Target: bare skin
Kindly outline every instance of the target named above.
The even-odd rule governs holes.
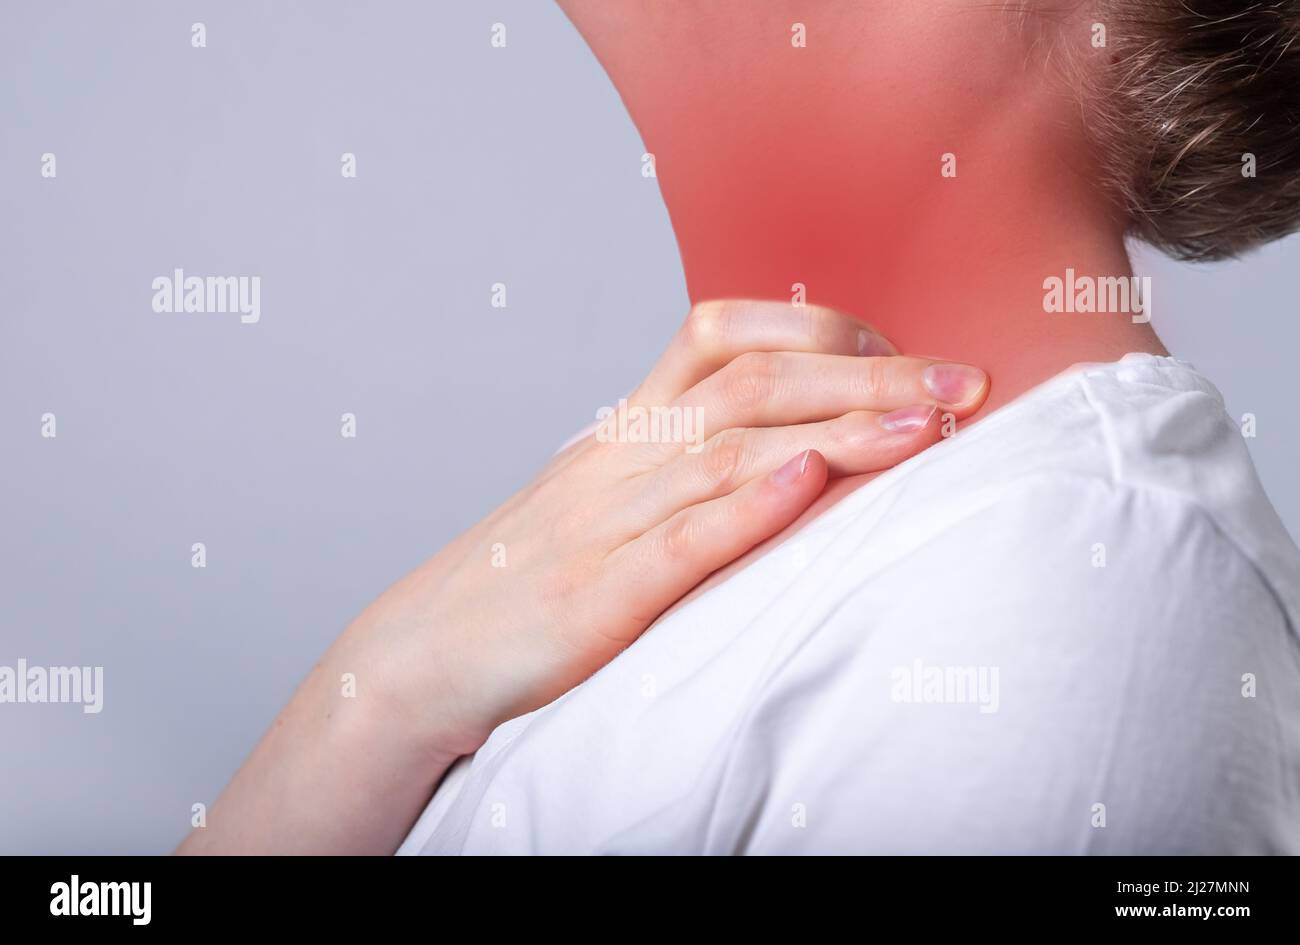
[[[664,357],[628,401],[631,406],[698,407],[703,420],[702,449],[691,451],[684,443],[607,442],[593,434],[565,449],[529,486],[378,598],[330,648],[215,804],[204,827],[192,831],[178,853],[392,853],[451,763],[478,748],[497,724],[550,702],[609,661],[701,580],[792,523],[821,494],[828,479],[888,468],[938,440],[941,411],[969,417],[988,394],[987,376],[976,369],[892,355],[889,344],[854,320],[824,308],[740,302],[696,306]]]
[[[966,0],[877,4],[563,0],[562,5],[599,55],[653,154],[696,305],[676,341],[631,400],[634,404],[700,406],[708,419],[710,443],[698,454],[675,445],[581,442],[566,450],[526,489],[380,597],[332,646],[180,852],[392,852],[452,761],[478,747],[497,723],[551,701],[612,658],[709,575],[722,574],[862,483],[939,439],[936,403],[968,423],[1079,361],[1110,361],[1130,351],[1164,352],[1151,328],[1122,316],[1050,316],[1043,311],[1043,279],[1066,271],[1109,277],[1129,274],[1122,222],[1100,196],[1076,101],[1037,33],[1016,29],[1007,5]],[[924,386],[932,360],[978,364],[989,373],[954,403]],[[868,322],[917,358],[860,356],[858,331]],[[925,422],[910,429],[887,429],[880,415],[901,409],[900,419]],[[705,303],[718,298],[781,298],[771,305]],[[790,306],[793,283],[805,284],[812,308]],[[791,23],[806,20],[808,46],[791,46]],[[1054,28],[1065,47],[1079,39],[1067,17]],[[941,155],[957,157],[957,176],[940,177]],[[504,546],[508,566],[492,568],[493,546]],[[356,698],[340,694],[347,673],[356,679]]]
[[[1066,271],[1119,278],[1132,274],[1123,238],[1125,221],[1101,192],[1097,165],[1082,122],[1077,70],[1105,67],[1104,55],[1091,47],[1087,4],[905,0],[889,3],[720,0],[659,0],[653,3],[559,0],[613,80],[650,153],[678,242],[692,300],[733,297],[790,299],[795,282],[805,286],[808,298],[871,323],[903,352],[979,364],[996,380],[984,412],[994,410],[1075,363],[1112,361],[1129,352],[1166,353],[1151,325],[1124,314],[1047,314],[1043,281]],[[806,47],[792,46],[792,23],[805,29]]]
[[[1167,353],[1151,325],[1125,314],[1047,314],[1043,281],[1071,269],[1083,275],[1125,277],[1133,274],[1124,242],[1124,220],[1100,193],[1097,168],[1082,123],[1075,69],[1106,67],[1091,44],[1086,5],[981,3],[962,0],[887,3],[717,0],[704,5],[683,0],[646,3],[558,0],[607,70],[655,162],[658,182],[673,221],[692,299],[732,296],[788,298],[797,281],[812,299],[872,323],[906,352],[978,364],[994,379],[991,393],[966,426],[1078,362],[1111,362],[1130,352]],[[837,478],[796,522],[695,589],[692,597],[717,584],[877,474]],[[805,46],[792,44],[793,24],[803,27]],[[953,176],[943,176],[944,155],[951,155]]]

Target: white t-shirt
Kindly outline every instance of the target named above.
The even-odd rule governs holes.
[[[1300,853],[1300,555],[1262,492],[1241,436],[1213,386],[1183,363],[1146,354],[1086,367],[1064,374],[850,494],[788,541],[658,623],[609,665],[554,703],[499,727],[477,754],[452,768],[399,853]]]

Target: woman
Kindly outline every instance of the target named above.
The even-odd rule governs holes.
[[[379,598],[325,655],[182,851],[426,852],[1298,852],[1300,848],[1299,556],[1263,495],[1237,431],[1209,381],[1167,356],[1149,322],[1160,292],[1119,295],[1131,275],[1123,237],[1132,231],[1187,257],[1228,256],[1295,228],[1300,7],[1293,3],[922,4],[562,1],[615,82],[654,159],[696,305],[675,342],[627,404],[700,416],[703,444],[630,441],[613,422],[563,450],[533,484]]]

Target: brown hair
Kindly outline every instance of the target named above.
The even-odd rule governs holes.
[[[1106,65],[1086,71],[1094,88],[1085,108],[1089,129],[1098,141],[1106,186],[1128,216],[1132,233],[1182,259],[1207,260],[1231,257],[1300,228],[1300,0],[1100,0],[1095,20],[1106,28]]]

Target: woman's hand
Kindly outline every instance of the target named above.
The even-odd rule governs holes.
[[[534,482],[383,594],[359,616],[325,656],[215,807],[206,826],[194,832],[181,850],[273,849],[392,852],[442,774],[457,757],[477,749],[496,725],[552,701],[607,663],[701,580],[793,522],[822,491],[827,478],[887,469],[938,439],[942,412],[967,417],[984,401],[988,379],[974,368],[893,355],[893,347],[859,322],[827,309],[758,302],[715,302],[695,306],[667,352],[617,413],[555,457]],[[655,417],[661,422],[656,441],[647,441]]]

